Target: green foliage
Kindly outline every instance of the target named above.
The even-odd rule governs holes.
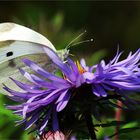
[[[12,111],[8,110],[2,106],[0,109],[0,114],[5,116],[8,117],[13,121],[16,119],[20,119],[20,117],[12,113]]]

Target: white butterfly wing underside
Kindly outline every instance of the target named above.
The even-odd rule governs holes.
[[[33,54],[35,55],[30,55],[19,57],[15,59],[11,60],[13,61],[8,61],[1,64],[0,65],[0,92],[5,93],[6,93],[4,89],[3,90],[3,85],[1,84],[4,84],[10,88],[18,91],[21,91],[21,89],[16,86],[14,82],[10,79],[8,78],[11,77],[24,83],[31,83],[20,73],[18,68],[21,68],[30,73],[34,73],[34,72],[30,70],[31,69],[23,64],[25,63],[20,62],[22,58],[27,58],[31,60],[36,62],[38,64],[43,67],[45,67],[47,62],[49,61],[47,55]]]
[[[56,51],[55,47],[53,45],[47,38],[40,34],[35,31],[32,30],[26,27],[13,23],[1,23],[0,26],[0,42],[9,40],[22,41],[30,42],[39,44],[50,47],[52,49],[55,51]]]
[[[50,41],[46,38],[40,34],[26,27],[12,23],[4,23],[0,24],[0,92],[5,93],[6,93],[3,89],[3,84],[15,90],[21,90],[14,84],[15,83],[8,78],[11,77],[15,79],[23,82],[27,82],[27,80],[20,74],[18,69],[19,67],[31,72],[29,68],[22,63],[21,60],[23,58],[29,58],[29,59],[34,61],[42,66],[45,66],[49,61],[48,57],[47,56],[44,52],[43,47],[48,47],[56,51],[56,50]]]

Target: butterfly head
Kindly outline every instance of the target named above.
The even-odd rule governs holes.
[[[69,52],[70,50],[66,48],[65,49],[59,50],[57,52],[58,56],[64,61],[69,55]]]

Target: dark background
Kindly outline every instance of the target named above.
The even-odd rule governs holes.
[[[65,30],[70,30],[75,37],[81,32],[86,29],[87,31],[86,37],[83,39],[88,39],[93,38],[94,42],[91,47],[81,47],[80,49],[76,47],[77,51],[82,50],[87,54],[104,48],[106,49],[109,56],[114,55],[118,43],[120,46],[121,50],[125,50],[127,52],[131,50],[135,50],[139,48],[140,42],[139,36],[140,34],[140,2],[138,1],[132,2],[134,1],[122,1],[124,2],[118,1],[77,1],[47,1],[16,1],[14,2],[8,1],[4,2],[0,2],[0,22],[10,21],[18,23],[23,24],[36,30],[42,33],[39,28],[40,20],[44,19],[44,20],[48,21],[52,20],[57,13],[61,13],[63,17],[63,21],[62,25],[60,32],[54,33],[56,32],[47,33],[43,33],[49,38],[51,38],[52,43],[58,48],[64,48],[65,44],[62,46],[57,46],[57,36]],[[43,28],[49,28],[46,23]],[[71,41],[74,38],[69,39],[65,41],[67,42]],[[76,34],[75,31],[80,31]],[[63,40],[60,41],[63,42]]]

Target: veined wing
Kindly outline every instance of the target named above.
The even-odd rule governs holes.
[[[13,23],[8,22],[6,23],[1,23],[0,26],[0,42],[9,41],[9,40],[16,41],[23,41],[30,42],[43,45],[48,47],[55,51],[56,51],[55,47],[53,45],[47,38],[40,34],[35,31],[32,30],[28,28],[21,25],[20,25]]]

